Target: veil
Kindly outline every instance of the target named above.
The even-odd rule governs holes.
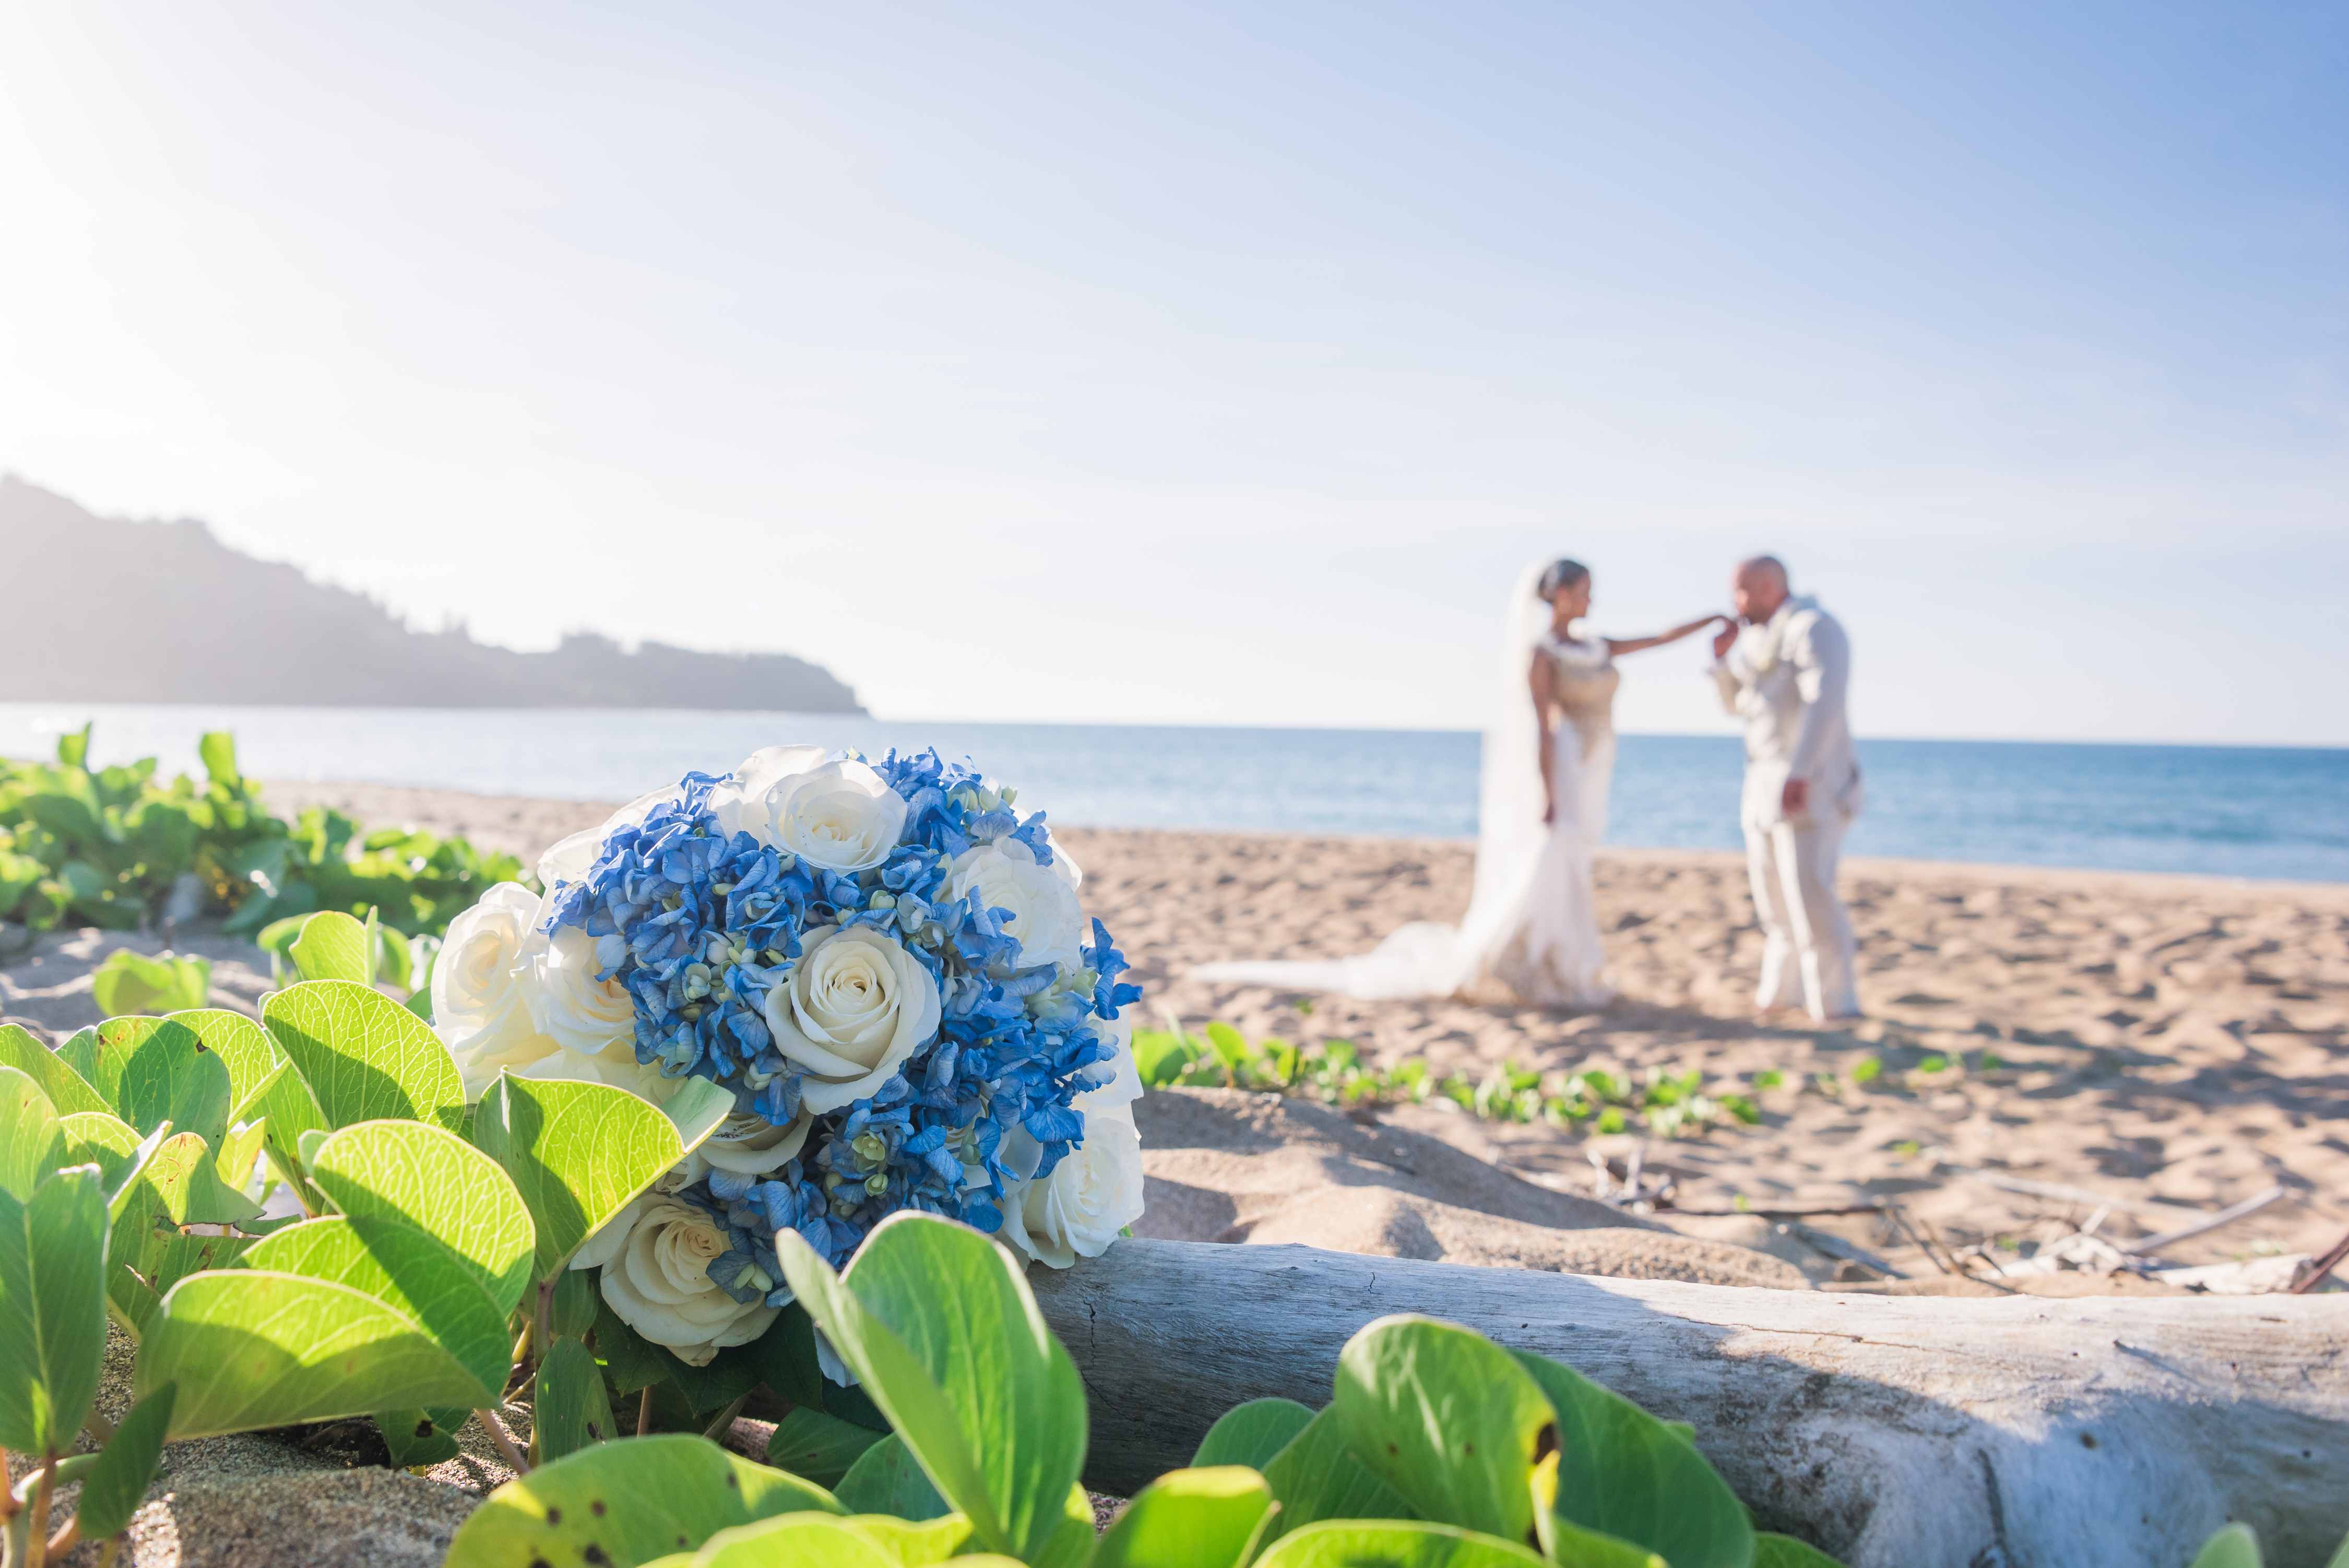
[[[1228,962],[1203,965],[1189,971],[1192,978],[1334,993],[1368,1000],[1449,995],[1476,987],[1521,927],[1552,831],[1542,820],[1540,729],[1527,687],[1532,655],[1550,624],[1552,607],[1537,593],[1547,560],[1532,562],[1516,575],[1504,613],[1497,683],[1482,742],[1479,836],[1471,904],[1460,926],[1420,921],[1399,927],[1370,953],[1335,960]]]

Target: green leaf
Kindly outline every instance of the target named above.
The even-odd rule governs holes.
[[[1236,1465],[1179,1470],[1158,1478],[1137,1493],[1123,1514],[1101,1539],[1092,1561],[1092,1568],[1245,1568],[1273,1513],[1273,1498],[1262,1476],[1252,1468]]]
[[[132,1174],[142,1158],[142,1141],[134,1129],[107,1112],[70,1113],[60,1119],[60,1131],[65,1143],[61,1164],[96,1163],[100,1169],[111,1209],[128,1177]]]
[[[539,1365],[533,1407],[540,1461],[551,1461],[614,1438],[618,1432],[602,1376],[594,1357],[579,1339],[559,1336]]]
[[[800,1405],[788,1411],[775,1428],[764,1453],[768,1463],[821,1485],[837,1490],[859,1458],[882,1439],[883,1434],[826,1414],[819,1408]],[[888,1508],[874,1508],[868,1511],[889,1512]]]
[[[369,962],[367,929],[347,913],[324,911],[309,915],[287,953],[305,981],[342,981],[366,986],[372,985],[372,966]]]
[[[147,1236],[145,1252],[139,1261],[140,1270],[159,1296],[182,1279],[201,1271],[232,1267],[254,1243],[254,1239],[238,1236],[152,1232]]]
[[[964,1553],[971,1535],[968,1522],[953,1513],[919,1522],[880,1514],[852,1515],[847,1521],[888,1553],[891,1562],[905,1568],[930,1568],[951,1560],[968,1568],[983,1568],[986,1563],[1009,1564],[1016,1560]]]
[[[1259,1470],[1292,1441],[1314,1418],[1315,1411],[1297,1401],[1269,1398],[1248,1401],[1235,1407],[1218,1418],[1200,1444],[1191,1465],[1195,1469],[1240,1464]]]
[[[1258,1557],[1255,1568],[1526,1568],[1546,1562],[1526,1547],[1502,1539],[1438,1523],[1328,1521],[1293,1530]]]
[[[143,1334],[150,1315],[160,1303],[160,1293],[138,1278],[151,1265],[153,1250],[178,1237],[178,1226],[194,1222],[202,1210],[220,1207],[222,1195],[211,1150],[196,1134],[168,1132],[168,1123],[139,1147],[147,1152],[133,1155],[132,1175],[119,1185],[109,1205],[112,1222],[109,1249],[108,1297],[119,1318],[133,1334]]]
[[[433,1465],[457,1457],[461,1451],[456,1436],[471,1412],[464,1408],[449,1407],[428,1409],[417,1408],[378,1412],[372,1417],[386,1443],[392,1465],[405,1469]]]
[[[58,1054],[49,1050],[19,1025],[0,1026],[0,1065],[16,1068],[33,1078],[61,1117],[88,1112],[111,1112],[104,1098]]]
[[[1635,1405],[1552,1359],[1511,1351],[1516,1362],[1532,1376],[1557,1414],[1559,1449],[1556,1512],[1579,1528],[1637,1544],[1666,1559],[1675,1568],[1748,1568],[1754,1551],[1753,1528],[1744,1505],[1692,1444]]]
[[[81,1167],[57,1173],[24,1202],[0,1191],[0,1447],[36,1455],[69,1452],[96,1394],[105,1350],[107,1205],[98,1169]]]
[[[1397,1315],[1379,1319],[1353,1336],[1341,1352],[1331,1403],[1349,1449],[1424,1517],[1514,1541],[1527,1540],[1533,1526],[1532,1470],[1537,1455],[1556,1441],[1554,1412],[1537,1382],[1504,1349],[1470,1330],[1421,1315]]]
[[[549,1314],[554,1334],[585,1340],[594,1330],[601,1305],[598,1271],[564,1270],[555,1277]],[[525,1268],[533,1249],[525,1243],[521,1253]]]
[[[744,1348],[750,1357],[761,1381],[775,1393],[794,1405],[821,1406],[825,1386],[816,1355],[813,1323],[802,1306],[795,1301],[786,1304],[765,1334]]]
[[[57,745],[57,758],[61,767],[71,769],[81,769],[86,763],[94,721],[87,722],[79,731],[61,733]]]
[[[665,1554],[692,1551],[719,1531],[781,1514],[812,1511],[836,1514],[842,1510],[831,1494],[803,1480],[736,1457],[698,1436],[661,1435],[597,1445],[541,1467],[500,1487],[457,1529],[443,1568],[509,1568],[535,1562],[555,1568],[636,1568]]]
[[[1405,1500],[1350,1453],[1334,1409],[1324,1408],[1262,1470],[1281,1509],[1268,1532],[1274,1537],[1324,1520],[1413,1519],[1417,1516]]]
[[[330,1130],[306,1081],[290,1059],[279,1062],[232,1112],[233,1124],[259,1124],[263,1129],[262,1150],[278,1177],[306,1198],[307,1168],[299,1152],[304,1136],[314,1133],[323,1136]]]
[[[198,742],[198,753],[212,783],[232,787],[242,781],[238,771],[233,737],[230,732],[205,732]]]
[[[662,1348],[644,1339],[614,1313],[599,1294],[594,1334],[596,1354],[605,1365],[614,1394],[625,1398],[667,1379],[669,1359]]]
[[[76,1512],[83,1539],[98,1542],[127,1530],[155,1475],[166,1437],[177,1386],[167,1382],[138,1403],[118,1425],[93,1468],[85,1477]]]
[[[58,1115],[46,1094],[30,1076],[12,1068],[0,1067],[0,1189],[22,1203],[30,1200],[37,1184],[63,1163],[67,1144]]]
[[[77,1032],[57,1048],[55,1055],[86,1082],[97,1086],[99,1053],[98,1033],[96,1026],[87,1026]],[[106,1109],[112,1110],[111,1104],[106,1104]]]
[[[311,1179],[344,1214],[396,1219],[441,1242],[471,1269],[502,1313],[512,1312],[528,1283],[534,1243],[532,1220],[512,1183],[496,1162],[453,1133],[420,1121],[376,1120],[346,1127],[325,1139],[310,1166]]]
[[[852,1465],[835,1491],[842,1505],[855,1514],[885,1514],[914,1521],[933,1520],[954,1513],[898,1436],[881,1436]]]
[[[226,1065],[188,1026],[165,1018],[111,1018],[98,1027],[94,1085],[116,1114],[143,1135],[168,1119],[179,1132],[194,1134],[215,1145],[225,1130],[231,1107],[231,1078]]]
[[[691,1078],[685,1079],[661,1109],[677,1131],[680,1141],[680,1159],[700,1146],[735,1109],[734,1091],[704,1078]]]
[[[461,1079],[450,1052],[428,1025],[382,994],[344,979],[306,982],[271,995],[264,1004],[264,1024],[307,1083],[328,1125],[336,1129],[371,1119],[394,1119],[436,1122],[454,1131],[462,1122],[464,1096]]]
[[[816,1512],[783,1516],[723,1531],[711,1537],[691,1559],[695,1568],[900,1568],[900,1560],[871,1535],[846,1520]]]
[[[242,1192],[251,1181],[255,1164],[261,1155],[266,1137],[267,1128],[265,1119],[242,1122],[233,1119],[215,1160],[215,1171],[222,1183],[231,1191]]]
[[[1805,1542],[1789,1536],[1767,1532],[1756,1532],[1753,1568],[1842,1568],[1835,1560]]]
[[[330,1281],[362,1292],[407,1315],[492,1394],[502,1387],[512,1367],[504,1310],[494,1303],[469,1264],[433,1236],[389,1218],[329,1217],[290,1227],[256,1243],[241,1259],[243,1268]],[[378,1401],[366,1409],[384,1408]]]
[[[2230,1522],[2213,1534],[2200,1549],[2189,1568],[2261,1568],[2262,1560],[2256,1535],[2251,1526],[2240,1522]]]
[[[222,1008],[200,1008],[169,1014],[166,1019],[192,1030],[204,1047],[218,1056],[230,1071],[232,1107],[243,1102],[282,1057],[260,1023],[243,1015]]]
[[[363,1415],[414,1398],[429,1405],[483,1406],[493,1397],[480,1377],[438,1345],[416,1318],[369,1294],[324,1279],[251,1269],[233,1269],[195,1274],[174,1287],[149,1323],[137,1365],[133,1388],[142,1395],[169,1379],[181,1384],[171,1436],[188,1438]],[[452,1263],[450,1273],[487,1305],[468,1274]]]
[[[210,998],[212,965],[208,958],[166,954],[149,956],[123,948],[109,955],[92,974],[92,996],[98,1007],[110,1016],[143,1014],[165,1014],[206,1007]]]
[[[844,1275],[836,1276],[794,1232],[778,1233],[779,1255],[791,1285],[947,1500],[970,1519],[978,1538],[990,1549],[1031,1559],[1061,1527],[1061,1500],[1076,1480],[1086,1451],[1087,1413],[1081,1380],[1069,1357],[1045,1324],[1016,1262],[983,1233],[934,1216],[902,1210],[874,1227]]]
[[[676,1126],[657,1108],[625,1090],[594,1083],[562,1080],[528,1080],[502,1074],[483,1097],[475,1115],[472,1138],[479,1148],[503,1168],[528,1211],[535,1231],[535,1277],[544,1279],[562,1268],[583,1243],[681,1159],[685,1151]]]

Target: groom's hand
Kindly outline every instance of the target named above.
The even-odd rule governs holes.
[[[1724,658],[1736,641],[1740,629],[1738,624],[1733,618],[1723,617],[1723,626],[1713,637],[1712,645],[1714,658],[1718,660]]]
[[[1781,802],[1783,814],[1789,818],[1807,815],[1808,802],[1808,779],[1797,777],[1786,779],[1783,787]]]

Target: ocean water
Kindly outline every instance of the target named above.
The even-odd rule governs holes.
[[[0,703],[0,756],[47,757],[60,730],[96,720],[92,759],[102,764],[156,754],[168,770],[200,772],[194,742],[206,728],[235,731],[244,770],[253,777],[362,780],[557,799],[622,800],[694,769],[721,772],[760,746],[796,740],[880,751],[935,746],[1021,787],[1022,801],[1072,824],[1466,838],[1475,832],[1479,737],[1464,732],[1068,726],[880,720],[835,716],[664,711],[338,709]],[[1861,740],[1868,807],[1846,841],[1848,854],[2349,882],[2349,750],[1910,740]],[[1623,736],[1608,841],[1640,847],[1736,848],[1741,750],[1733,736]]]

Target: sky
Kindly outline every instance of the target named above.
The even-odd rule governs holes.
[[[113,516],[205,518],[226,542],[378,595],[419,624],[542,648],[568,629],[816,658],[887,717],[1467,728],[1484,722],[1506,587],[1526,560],[1568,553],[1596,569],[1596,630],[1634,635],[1723,607],[1732,562],[1773,549],[1850,629],[1861,734],[2349,745],[2349,5],[0,5],[0,467]],[[1694,642],[1629,658],[1618,721],[1633,731],[1724,729]]]

